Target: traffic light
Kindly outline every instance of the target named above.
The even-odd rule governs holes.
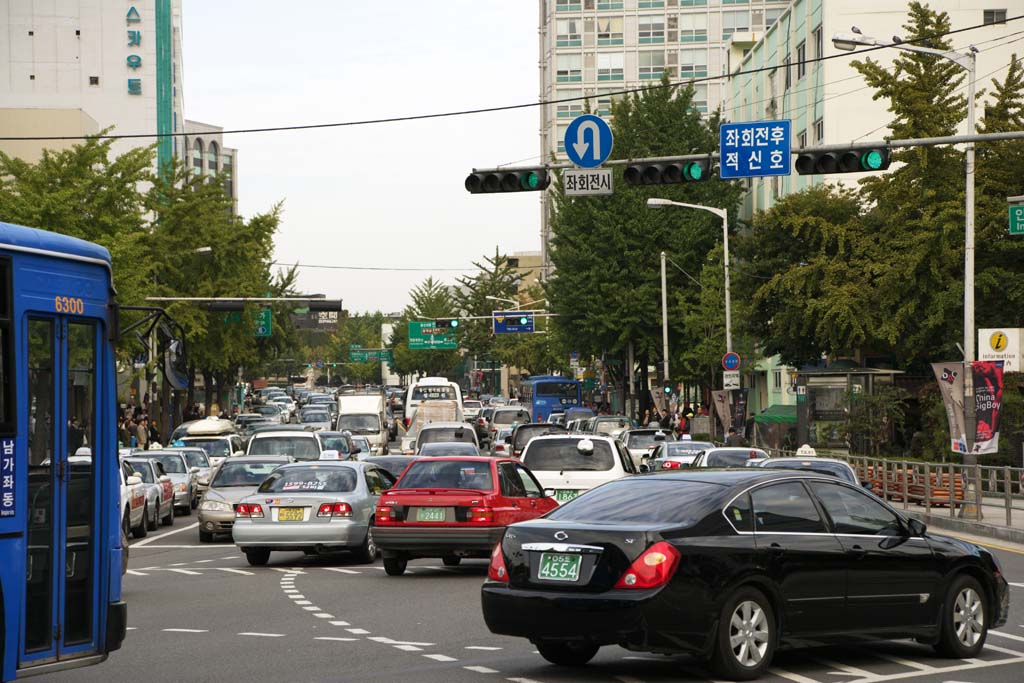
[[[550,177],[546,169],[541,168],[518,171],[478,173],[472,173],[465,179],[465,187],[471,194],[486,193],[499,193],[529,191],[537,191],[546,189],[550,183]]]
[[[530,320],[529,316],[525,315],[521,315],[519,319],[519,324],[522,325],[526,325],[528,324]]]
[[[434,321],[437,328],[444,328],[454,330],[459,327],[459,319],[439,319]]]
[[[711,177],[712,165],[710,160],[700,160],[671,163],[637,164],[626,167],[624,178],[628,185],[650,185],[673,184],[704,181]]]
[[[671,395],[673,390],[670,382],[666,380],[664,383],[663,388],[663,392],[667,395]]]
[[[872,147],[862,147],[843,151],[808,153],[800,154],[795,163],[796,170],[800,175],[863,172],[878,171],[887,169],[891,162],[890,150],[886,148]]]

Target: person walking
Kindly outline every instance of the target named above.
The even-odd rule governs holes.
[[[739,435],[734,427],[729,427],[725,445],[731,447],[741,447],[745,445],[742,436]]]
[[[146,417],[142,416],[139,421],[136,431],[136,436],[138,447],[143,450],[148,450],[149,444],[149,438],[148,421]]]

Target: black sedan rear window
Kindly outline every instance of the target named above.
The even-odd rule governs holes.
[[[320,492],[341,493],[354,491],[357,483],[356,471],[352,468],[311,466],[279,470],[267,478],[259,488],[259,493],[289,493]]]
[[[421,431],[417,439],[417,444],[422,444],[440,442],[456,442],[475,443],[475,433],[472,427],[467,425],[466,427],[450,428],[439,427],[437,428],[426,428]]]
[[[580,522],[600,524],[670,524],[684,526],[693,525],[708,514],[708,501],[723,489],[717,485],[691,481],[663,480],[652,478],[618,480],[595,489],[559,507],[547,515],[548,519],[569,522]]]
[[[523,455],[524,464],[532,471],[610,471],[614,465],[614,456],[607,442],[603,441],[593,441],[593,453],[581,453],[578,446],[582,439],[567,438],[563,439],[548,439],[531,441]]]
[[[493,482],[490,462],[442,461],[418,461],[413,463],[397,483],[396,488],[431,489],[466,489],[484,491],[493,490]]]

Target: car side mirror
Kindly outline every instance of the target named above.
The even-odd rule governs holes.
[[[191,467],[190,469],[190,473],[192,474],[196,474],[199,473],[200,469],[199,467]]]
[[[169,476],[167,475],[162,475],[159,477],[159,481],[164,482],[170,482],[171,480]]]
[[[556,493],[554,488],[547,488],[543,490],[546,497],[554,497]]]
[[[907,523],[908,530],[911,536],[915,536],[917,537],[924,536],[927,531],[927,526],[919,520],[915,518],[910,518]]]
[[[356,455],[362,452],[362,449],[358,447],[354,447],[352,450],[352,455]]]
[[[202,486],[209,486],[209,479],[204,479],[200,478],[202,479],[198,479],[197,483]]]
[[[142,481],[141,477],[133,475],[126,479],[126,485],[131,486],[140,485]]]
[[[873,492],[873,487],[872,482],[866,480],[864,481],[860,481],[862,486],[865,490]]]
[[[649,472],[650,470],[649,466],[646,464],[641,464],[639,467],[639,472],[644,473]]]

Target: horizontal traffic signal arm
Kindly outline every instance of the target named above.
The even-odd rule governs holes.
[[[884,146],[878,147],[874,146],[866,147],[858,146],[846,150],[817,152],[805,152],[798,155],[795,164],[796,171],[800,175],[864,172],[869,172],[885,170],[889,168],[891,161],[891,154],[889,148]]]
[[[471,194],[486,193],[498,193],[532,191],[540,191],[546,189],[550,183],[550,175],[545,168],[530,168],[510,171],[497,170],[490,172],[472,173],[465,179],[465,187]]]
[[[713,161],[706,157],[704,159],[689,161],[649,163],[637,163],[627,166],[624,172],[624,179],[628,185],[651,185],[674,184],[705,181],[712,177],[713,171]]]

